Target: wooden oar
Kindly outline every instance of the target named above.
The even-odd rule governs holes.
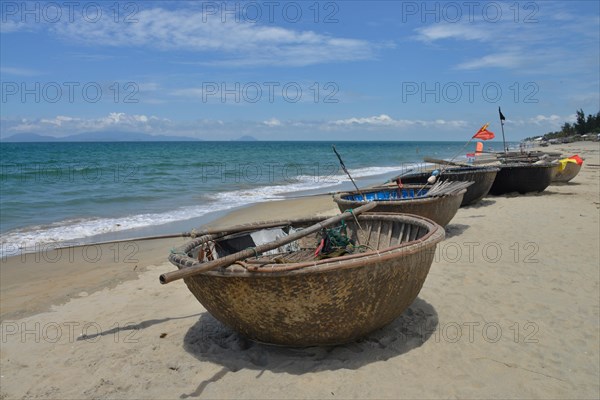
[[[444,165],[450,165],[464,167],[472,167],[472,165],[470,164],[456,162],[444,160],[442,159],[438,159],[426,157],[424,159],[425,163],[426,162]]]
[[[362,197],[362,198],[366,200],[366,196],[364,196],[364,195],[358,187],[355,182],[351,175],[347,169],[342,159],[340,154],[336,151],[335,145],[332,145],[332,148],[338,159],[341,167],[346,173],[354,186],[356,190]]]
[[[221,267],[230,265],[235,262],[272,250],[319,231],[340,221],[373,209],[377,205],[376,202],[370,202],[356,209],[347,211],[337,216],[325,220],[275,241],[263,244],[253,248],[249,248],[213,261],[205,262],[196,262],[188,267],[179,270],[161,274],[159,278],[162,284],[170,283],[172,281],[189,277]],[[169,257],[178,257],[175,253]]]
[[[161,235],[153,236],[135,237],[124,239],[111,240],[98,242],[84,242],[70,243],[58,243],[56,247],[52,247],[53,250],[60,250],[69,249],[74,247],[87,246],[95,246],[115,244],[153,240],[169,239],[182,238],[199,237],[207,235],[217,235],[224,232],[227,235],[247,231],[251,229],[265,229],[290,225],[291,221],[283,221],[268,221],[257,224],[245,224],[229,227],[225,229],[214,228],[199,230],[194,230],[190,232],[185,232],[174,234]],[[51,246],[53,243],[49,243]]]

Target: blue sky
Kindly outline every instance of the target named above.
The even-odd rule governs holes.
[[[488,121],[497,138],[502,137],[497,112],[499,105],[506,117],[506,138],[515,140],[555,130],[581,107],[588,114],[600,111],[600,3],[596,1],[424,2],[364,1],[146,2],[1,2],[0,68],[2,81],[0,135],[5,138],[16,133],[29,132],[59,137],[89,131],[126,131],[185,136],[211,140],[227,140],[250,134],[262,140],[466,140]]]

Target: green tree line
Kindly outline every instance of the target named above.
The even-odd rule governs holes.
[[[549,139],[574,136],[578,135],[591,134],[589,133],[595,134],[600,133],[600,110],[596,115],[589,114],[586,116],[582,108],[576,111],[576,121],[573,123],[565,122],[561,127],[560,131],[550,132],[544,135],[544,139]]]

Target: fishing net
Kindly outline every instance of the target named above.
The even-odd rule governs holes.
[[[347,254],[358,252],[361,250],[361,246],[355,246],[355,241],[347,236],[347,226],[343,220],[342,220],[339,226],[331,228],[323,228],[321,234],[321,239],[315,251],[315,255],[318,259],[331,258]]]

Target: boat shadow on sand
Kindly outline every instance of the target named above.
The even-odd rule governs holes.
[[[558,196],[556,195],[566,196],[577,195],[573,192],[568,192],[553,190],[554,189],[559,189],[560,186],[566,187],[571,185],[557,185],[554,187],[550,186],[542,192],[532,192],[526,193],[512,192],[506,193],[499,195],[492,195],[493,197],[500,198],[510,198],[523,197],[521,198],[535,197]]]
[[[468,229],[471,227],[469,225],[461,224],[455,224],[451,223],[445,227],[445,238],[447,239],[459,236]]]
[[[575,186],[579,186],[583,184],[579,182],[568,181],[570,182],[551,182],[550,186],[548,187],[550,188],[553,186],[562,187]]]
[[[477,202],[464,207],[466,209],[478,209],[484,207],[490,206],[496,203],[496,201],[490,198],[484,198]]]
[[[227,371],[235,372],[241,369],[255,369],[263,372],[266,370],[277,373],[301,374],[325,370],[348,369],[357,369],[364,365],[398,356],[422,345],[435,333],[438,325],[438,316],[433,306],[418,297],[403,314],[387,326],[355,342],[336,346],[317,346],[301,348],[280,347],[259,343],[246,338],[219,322],[207,312],[202,314],[200,318],[188,331],[184,339],[184,349],[201,361],[206,361],[223,366]]]

